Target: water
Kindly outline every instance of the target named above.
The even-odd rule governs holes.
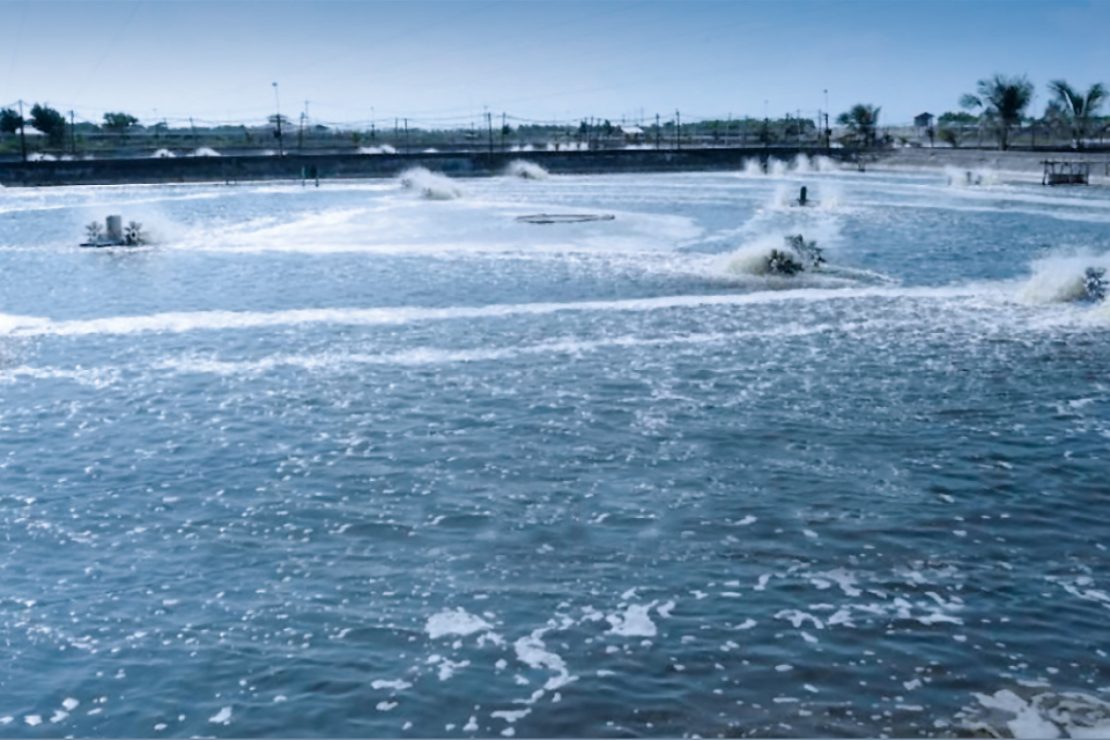
[[[735,173],[458,180],[459,199],[429,200],[395,182],[82,188],[0,191],[0,641],[0,735],[426,736],[899,735],[1106,733],[1110,715],[1110,507],[1107,450],[1110,445],[1109,310],[1067,299],[1086,266],[1108,264],[1110,201],[1101,188],[1048,190],[1029,183],[952,187],[944,174],[787,172],[774,176]],[[830,271],[787,278],[755,274],[751,258],[799,232],[823,248]],[[134,252],[77,249],[84,225],[111,212],[140,221],[160,243]],[[614,221],[541,225],[515,222],[515,216],[542,213],[614,213]],[[802,182],[819,204],[803,211],[787,205]]]

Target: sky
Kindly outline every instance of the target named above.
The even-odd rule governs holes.
[[[827,105],[834,116],[859,101],[881,106],[883,124],[908,123],[916,113],[957,110],[960,94],[973,91],[977,80],[998,73],[1027,76],[1037,87],[1034,109],[1044,109],[1047,81],[1062,78],[1082,87],[1110,80],[1110,0],[455,0],[394,2],[302,0],[0,0],[0,106],[41,101],[82,120],[99,121],[105,111],[126,111],[146,123],[260,123],[277,108],[295,121],[306,110],[311,123],[391,127],[395,118],[408,117],[411,126],[470,126],[489,112],[510,121],[574,121],[588,116],[620,122],[667,120],[679,110],[683,122],[718,117],[814,116]]]

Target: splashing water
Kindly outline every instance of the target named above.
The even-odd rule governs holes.
[[[724,268],[727,273],[760,276],[780,275],[774,268],[774,259],[788,249],[784,244],[784,235],[776,233],[763,235],[742,246],[723,258]]]
[[[1025,302],[1032,304],[1044,304],[1073,302],[1094,299],[1089,288],[1088,279],[1088,270],[1110,270],[1110,253],[1094,254],[1088,251],[1080,250],[1070,252],[1053,254],[1034,261],[1031,265],[1032,274],[1020,288],[1019,297]]]
[[[505,172],[506,175],[529,180],[541,180],[546,179],[549,175],[548,171],[540,165],[526,160],[519,159],[511,162],[507,166]]]
[[[1002,182],[998,172],[989,168],[961,168],[949,165],[944,167],[944,171],[948,186],[954,188],[994,187]]]
[[[764,172],[761,163],[758,159],[754,159],[748,158],[744,163],[742,174],[749,177],[760,177],[764,175]]]
[[[168,149],[164,148],[159,148],[150,155],[151,158],[175,158],[176,155]]]
[[[423,167],[415,167],[407,170],[400,175],[399,179],[403,188],[419,192],[423,198],[431,200],[453,200],[462,196],[462,190],[446,175],[434,173]]]
[[[816,155],[811,157],[803,153],[799,153],[794,160],[791,168],[793,172],[800,174],[827,173],[839,170],[835,162],[830,157],[823,155]]]

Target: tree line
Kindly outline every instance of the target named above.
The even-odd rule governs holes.
[[[1027,77],[996,74],[978,81],[975,92],[960,96],[959,105],[964,112],[945,112],[938,117],[939,131],[930,126],[927,133],[931,141],[936,136],[952,146],[958,146],[963,129],[972,124],[995,137],[1001,150],[1009,149],[1013,130],[1028,119],[1026,115],[1034,94],[1034,87]],[[1033,123],[1066,133],[1075,148],[1082,148],[1092,134],[1110,129],[1110,124],[1098,118],[1098,113],[1110,95],[1103,83],[1094,83],[1085,92],[1060,79],[1048,83],[1050,99],[1041,117],[1032,119]],[[45,135],[50,147],[64,146],[67,123],[63,114],[47,105],[37,103],[32,106],[28,119],[12,108],[0,108],[0,133],[13,134],[21,131],[26,124]],[[847,130],[846,141],[866,147],[878,145],[881,107],[866,103],[857,103],[837,117],[836,122]],[[140,123],[136,117],[124,112],[103,113],[100,129],[122,135]],[[784,126],[785,136],[791,135],[790,123],[795,123],[793,134],[800,140],[803,135],[816,130],[806,118],[791,119],[787,116]],[[608,134],[616,129],[608,120],[598,126]],[[758,119],[741,119],[735,122],[738,128]],[[768,141],[773,137],[765,120],[762,125]],[[275,116],[269,122],[276,125]]]
[[[56,147],[64,144],[67,123],[63,114],[47,105],[36,103],[30,108],[30,116],[26,119],[18,112],[11,108],[0,109],[0,133],[13,134],[20,131],[24,125],[29,125],[47,137],[49,144]],[[122,134],[139,123],[139,119],[129,114],[121,112],[109,112],[104,114],[101,126],[104,130]]]
[[[956,126],[977,123],[993,134],[1001,150],[1009,149],[1012,131],[1024,121],[1034,93],[1034,87],[1027,77],[996,74],[978,81],[975,92],[962,95],[958,103],[967,113],[946,113],[939,116],[940,137],[955,147],[959,142]],[[1097,114],[1110,95],[1103,83],[1095,83],[1085,91],[1079,90],[1063,80],[1055,80],[1047,84],[1051,97],[1040,121],[1050,127],[1067,132],[1075,148],[1082,148],[1099,125],[1104,130],[1110,125],[1098,119]],[[848,129],[852,137],[865,146],[873,146],[877,140],[878,124],[881,108],[872,104],[858,103],[837,118],[837,122]],[[930,138],[936,133],[930,128]]]

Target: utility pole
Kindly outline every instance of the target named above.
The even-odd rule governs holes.
[[[411,154],[411,147],[410,143],[408,121],[407,117],[403,119],[404,124],[405,146],[405,150],[406,154]]]
[[[71,150],[71,154],[75,156],[76,152],[75,125],[74,121],[75,119],[74,110],[69,110],[70,118],[70,128]]]
[[[680,137],[681,125],[680,112],[676,108],[675,117],[676,122],[675,131],[675,150],[680,149],[681,145]]]
[[[488,132],[488,150],[491,157],[493,153],[493,144],[492,121],[492,114],[487,111],[485,115],[486,115]]]
[[[828,89],[823,89],[824,105],[824,129],[825,147],[827,151],[831,146],[831,130],[829,126],[829,112]]]
[[[193,143],[194,149],[197,148],[197,143],[198,143],[197,139],[196,130],[192,117],[189,118],[191,133],[192,133]]]
[[[503,111],[501,119],[501,148],[502,152],[506,151],[506,115]]]
[[[284,156],[283,136],[278,87],[278,83],[276,81],[271,84],[274,90],[276,115],[276,133],[279,145],[279,156]]]
[[[298,149],[303,151],[304,136],[309,114],[308,112],[309,108],[309,100],[304,100],[304,110],[301,115],[300,126],[298,134]]]
[[[656,148],[657,150],[661,148],[661,138],[660,115],[656,112],[655,117]]]
[[[25,124],[23,112],[23,101],[19,99],[20,123],[20,136],[22,160],[23,162],[27,162],[27,153],[25,136],[25,132],[24,130]]]

